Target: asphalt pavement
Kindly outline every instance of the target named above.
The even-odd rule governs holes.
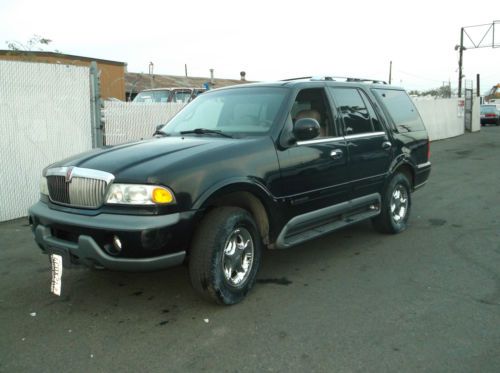
[[[0,223],[0,372],[109,371],[218,372],[500,372],[500,127],[487,127],[480,132],[431,143],[433,171],[427,185],[414,194],[409,229],[398,235],[382,235],[375,232],[369,222],[364,222],[292,249],[265,252],[258,282],[244,303],[229,307],[215,306],[200,300],[190,287],[187,268],[183,266],[161,272],[136,274],[78,269],[64,271],[61,298],[50,294],[50,269],[48,258],[40,253],[33,240],[27,218]]]

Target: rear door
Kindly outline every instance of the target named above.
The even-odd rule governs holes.
[[[384,181],[389,169],[390,161],[392,157],[392,145],[379,117],[376,113],[368,96],[362,89],[351,87],[329,87],[329,91],[332,96],[336,110],[341,119],[343,132],[348,154],[348,175],[351,199],[374,193],[381,193]]]

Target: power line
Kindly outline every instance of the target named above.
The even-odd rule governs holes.
[[[442,80],[438,80],[425,77],[411,73],[406,72],[398,69],[394,69],[395,71],[403,74],[406,75],[423,80],[431,81],[433,82],[442,83]]]

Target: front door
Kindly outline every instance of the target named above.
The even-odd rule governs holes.
[[[347,183],[347,152],[346,141],[341,135],[336,123],[327,97],[324,88],[310,88],[299,91],[287,120],[286,130],[290,132],[296,119],[308,117],[318,120],[321,130],[320,136],[311,140],[299,142],[283,150],[278,150],[278,157],[280,164],[284,197],[292,211],[292,216],[333,205],[347,200],[349,189]]]

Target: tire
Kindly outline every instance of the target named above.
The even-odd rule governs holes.
[[[201,224],[195,233],[191,247],[189,261],[189,272],[192,285],[195,290],[202,298],[220,304],[229,305],[241,302],[253,286],[255,282],[261,259],[262,244],[259,232],[252,216],[245,210],[235,207],[221,207],[211,211],[202,219]]]
[[[396,173],[389,182],[382,197],[381,213],[372,220],[373,225],[377,231],[384,233],[395,234],[404,231],[407,227],[409,217],[411,208],[411,192],[410,183],[407,177],[402,173]]]

